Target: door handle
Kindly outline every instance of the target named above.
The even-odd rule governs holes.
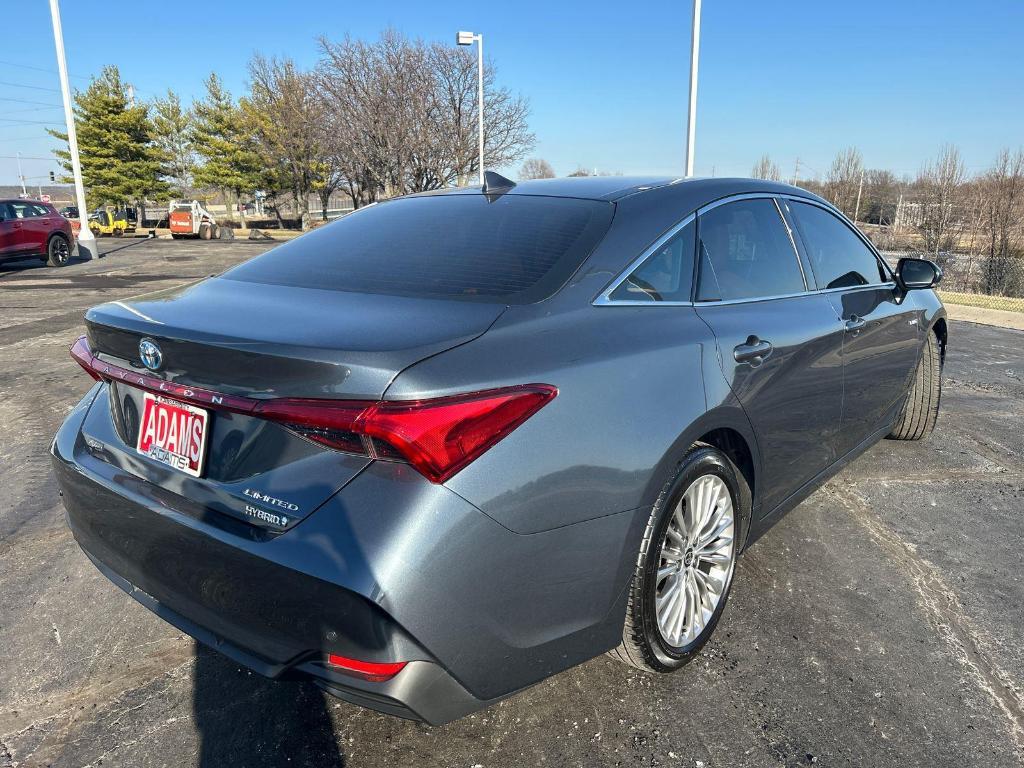
[[[762,340],[753,335],[748,337],[745,343],[739,345],[734,348],[734,359],[738,362],[742,363],[746,362],[755,367],[761,364],[765,358],[769,356],[773,350],[772,343]]]
[[[858,331],[862,329],[867,325],[867,321],[862,317],[856,315],[852,315],[846,322],[845,326],[847,331]]]

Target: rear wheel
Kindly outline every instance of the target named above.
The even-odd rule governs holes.
[[[912,385],[904,405],[889,437],[893,439],[908,440],[920,440],[930,435],[936,424],[941,398],[941,352],[936,334],[930,332],[927,339],[915,373]]]
[[[53,235],[48,244],[47,253],[47,264],[52,267],[63,267],[69,262],[71,250],[69,241],[62,235]]]
[[[113,236],[117,238],[119,238],[123,236],[124,230],[120,228],[114,228],[113,231]]]
[[[649,519],[633,579],[621,645],[610,653],[621,661],[645,670],[668,673],[685,665],[700,651],[715,629],[727,600],[735,568],[743,503],[749,496],[741,491],[742,476],[724,454],[711,446],[698,445],[687,454],[674,478],[663,489]]]
[[[199,231],[199,235],[200,239],[206,240],[210,240],[212,237],[212,228],[210,224],[205,222],[200,225]]]

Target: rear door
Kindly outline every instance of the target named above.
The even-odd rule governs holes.
[[[19,240],[21,250],[31,253],[40,253],[45,250],[46,242],[49,231],[45,217],[48,212],[46,208],[41,205],[25,201],[17,201],[9,204],[14,211],[16,219],[20,225]]]
[[[766,514],[835,460],[835,438],[841,415],[842,387],[841,352],[843,329],[828,298],[812,290],[788,227],[774,198],[768,196],[727,201],[699,212],[698,221],[699,264],[695,305],[698,313],[716,335],[723,373],[743,406],[756,433],[762,458],[761,489],[762,514]]]
[[[812,203],[790,199],[787,203],[818,286],[833,305],[844,326],[843,358],[844,380],[842,427],[837,439],[837,449],[842,456],[876,431],[889,423],[900,406],[916,364],[921,342],[920,320],[916,311],[902,301],[886,267],[858,233],[846,222],[824,207]]]

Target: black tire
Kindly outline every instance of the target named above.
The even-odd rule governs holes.
[[[203,240],[210,240],[212,237],[212,227],[210,224],[203,222],[205,223],[200,224],[199,231],[199,238]]]
[[[936,424],[940,406],[942,382],[942,367],[941,352],[938,339],[933,332],[929,332],[907,398],[890,434],[890,439],[907,440],[920,440],[931,434]]]
[[[55,267],[62,267],[66,265],[70,259],[71,251],[70,242],[62,235],[58,234],[51,237],[48,243],[46,262],[48,266]]]
[[[750,494],[743,476],[726,455],[711,446],[697,443],[681,461],[674,476],[664,486],[652,511],[644,534],[630,590],[621,644],[608,653],[614,658],[642,670],[663,673],[676,671],[695,657],[713,633],[727,602],[735,571],[735,561],[741,546],[749,518]],[[669,645],[662,637],[657,625],[655,602],[657,574],[665,531],[677,503],[688,487],[697,479],[708,474],[715,474],[724,481],[733,500],[735,540],[728,580],[716,609],[699,635],[687,645],[677,648]]]

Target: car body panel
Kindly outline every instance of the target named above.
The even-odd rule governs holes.
[[[901,406],[917,363],[924,338],[920,314],[913,301],[905,301],[894,285],[828,292],[828,297],[844,323],[857,319],[864,320],[864,326],[847,329],[844,334],[842,349],[844,389],[842,418],[838,434],[838,455],[842,456],[882,424],[893,420]]]
[[[753,425],[762,458],[763,493],[758,498],[769,510],[838,457],[836,443],[842,411],[843,393],[843,327],[826,297],[813,293],[799,296],[762,301],[700,305],[696,311],[715,333],[721,369]],[[753,335],[773,345],[770,355],[761,363],[737,362],[733,351]]]
[[[213,383],[229,394],[378,399],[398,372],[417,361],[463,343],[483,333],[505,309],[503,305],[388,296],[265,285],[214,278],[197,283],[91,309],[85,316],[91,342],[107,360],[120,364],[138,362],[138,342],[145,336],[156,340],[164,347],[164,375],[171,381],[205,387]]]

